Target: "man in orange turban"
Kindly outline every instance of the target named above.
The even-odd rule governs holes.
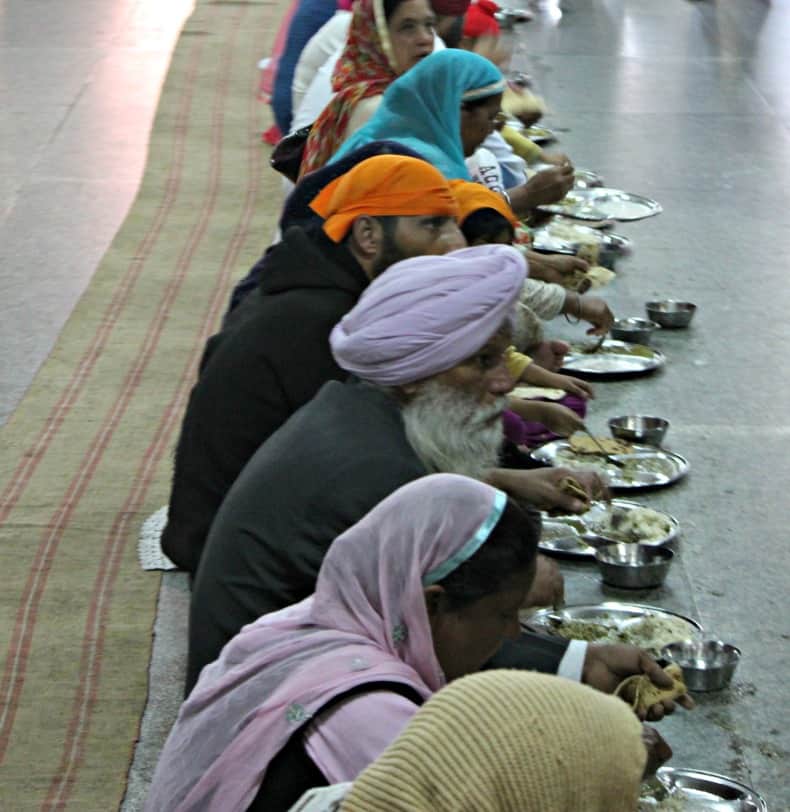
[[[444,178],[435,168],[421,159],[385,153],[362,161],[318,192],[310,207],[323,219],[323,225],[292,226],[266,255],[258,289],[251,292],[233,314],[232,324],[209,340],[201,365],[200,376],[191,395],[177,448],[167,527],[162,534],[162,549],[179,567],[195,573],[214,514],[241,470],[258,447],[327,381],[347,378],[330,353],[328,338],[331,329],[355,304],[370,280],[398,261],[415,256],[446,253],[466,244],[456,224],[457,205]],[[318,188],[315,175],[307,177],[313,188]]]
[[[457,220],[463,231],[463,225],[470,216],[482,211],[492,211],[499,215],[492,223],[492,232],[485,234],[486,238],[480,240],[478,244],[489,243],[510,244],[514,242],[515,234],[520,225],[512,209],[503,196],[491,190],[481,183],[459,180],[455,180],[450,183],[451,190],[459,209]]]

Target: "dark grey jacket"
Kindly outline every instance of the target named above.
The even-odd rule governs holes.
[[[331,542],[402,485],[428,474],[406,438],[399,405],[385,392],[365,384],[329,382],[256,452],[229,492],[214,521],[195,580],[190,615],[187,691],[191,690],[203,666],[217,658],[223,646],[243,627],[262,615],[300,601],[313,592],[320,565]],[[530,636],[535,645],[510,646],[501,665],[555,672],[567,643]]]

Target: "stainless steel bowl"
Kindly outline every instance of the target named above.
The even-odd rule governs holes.
[[[503,11],[499,11],[493,15],[503,30],[509,30],[513,28],[516,20],[513,16]]]
[[[610,269],[614,270],[617,262],[621,257],[626,256],[631,253],[631,243],[625,238],[611,234],[606,236],[600,243],[598,259],[598,264]]]
[[[718,640],[708,640],[704,641],[688,641],[672,643],[664,647],[661,652],[662,657],[675,663],[681,667],[686,685],[690,690],[702,692],[720,690],[729,684],[735,671],[741,656],[741,651],[734,646]]]
[[[660,446],[670,426],[670,422],[662,418],[637,415],[631,416],[622,416],[611,418],[608,422],[609,429],[613,437],[630,442]]]
[[[499,11],[495,14],[500,14],[512,18],[516,22],[526,22],[530,20],[534,17],[534,13],[529,9],[514,7],[500,7]]]
[[[493,14],[495,18],[499,23],[501,28],[509,30],[513,28],[515,24],[529,21],[533,17],[533,13],[529,10],[516,8],[503,8]]]
[[[652,334],[655,330],[660,328],[659,324],[653,321],[639,318],[626,318],[615,321],[610,329],[611,336],[615,339],[627,342],[645,344],[649,343]]]
[[[574,187],[581,189],[602,187],[604,182],[601,176],[591,170],[576,168],[574,174]]]
[[[647,302],[645,306],[648,317],[663,327],[674,328],[680,328],[687,327],[691,321],[696,311],[696,305],[688,302],[673,300]]]
[[[608,544],[597,548],[595,555],[603,581],[608,585],[624,588],[644,589],[661,585],[666,577],[674,554],[671,549],[643,545],[636,543]]]

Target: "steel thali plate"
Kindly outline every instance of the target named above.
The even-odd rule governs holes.
[[[584,621],[590,623],[596,623],[611,627],[614,633],[625,633],[649,617],[670,621],[677,627],[678,634],[685,635],[684,639],[698,639],[702,636],[703,628],[699,622],[688,616],[662,608],[648,605],[613,601],[606,601],[599,604],[586,604],[567,606],[563,610],[540,609],[527,616],[522,616],[522,622],[525,626],[559,636],[559,629],[563,623],[570,621]],[[667,632],[659,634],[653,641],[642,641],[641,645],[654,656],[658,656],[661,650],[669,641]],[[673,636],[671,631],[669,637]]]
[[[621,628],[649,616],[680,619],[688,625],[690,633],[696,635],[703,631],[703,626],[691,617],[660,607],[644,604],[615,601],[605,601],[597,604],[584,604],[570,605],[559,611],[551,609],[540,609],[531,614],[528,619],[529,624],[553,627],[552,618],[593,621],[609,621]]]
[[[574,188],[578,189],[595,188],[600,188],[604,186],[603,178],[597,173],[591,170],[576,168],[574,172]]]
[[[623,540],[622,536],[609,536],[606,527],[609,508],[605,502],[595,501],[584,514],[552,516],[542,513],[542,530],[539,548],[542,552],[566,557],[589,560],[594,558],[597,546],[615,541],[619,542]],[[680,534],[680,524],[675,517],[660,511],[656,511],[670,528],[661,538],[647,539],[638,539],[639,543],[650,546],[661,546],[671,543]],[[624,516],[633,511],[645,507],[639,503],[623,499],[615,499],[610,502],[613,516]]]
[[[572,344],[570,349],[563,362],[563,369],[570,372],[594,376],[630,376],[648,373],[664,365],[666,357],[661,351],[647,346],[610,339],[606,339],[594,353],[585,353],[583,344]]]
[[[636,194],[606,187],[596,187],[583,189],[574,189],[562,200],[556,203],[539,206],[540,210],[551,213],[560,214],[578,219],[599,221],[604,220],[634,221],[658,214],[663,210],[661,205],[655,200]]]
[[[643,793],[639,808],[639,812],[649,812],[654,809],[661,809],[660,802],[667,798],[682,802],[677,804],[678,809],[690,812],[767,812],[768,808],[764,799],[755,791],[741,782],[722,775],[691,769],[667,767],[662,767],[657,772],[655,780],[650,782],[652,788]]]
[[[586,244],[598,244],[601,250],[607,250],[616,255],[625,255],[631,250],[631,241],[624,236],[579,224],[575,224],[562,218],[557,221],[535,229],[532,236],[532,248],[536,251],[573,254],[577,253],[580,247]]]
[[[688,461],[681,455],[648,445],[632,444],[632,451],[627,454],[610,455],[626,463],[626,467],[622,468],[606,461],[602,455],[588,454],[577,454],[570,450],[570,443],[566,440],[555,440],[538,447],[532,451],[530,456],[537,461],[554,467],[563,466],[571,469],[595,471],[606,476],[609,486],[614,489],[627,490],[635,490],[667,486],[676,482],[686,475],[690,468]]]

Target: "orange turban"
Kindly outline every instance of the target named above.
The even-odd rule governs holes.
[[[520,224],[509,205],[503,196],[491,190],[479,183],[460,180],[455,180],[450,182],[451,191],[459,207],[458,223],[462,224],[471,214],[478,210],[487,208],[495,210],[508,220],[514,228],[517,228]]]
[[[310,203],[310,207],[325,220],[323,230],[335,242],[340,242],[347,234],[354,220],[361,215],[378,216],[437,216],[458,217],[458,206],[443,175],[432,165],[420,159],[398,155],[379,155],[363,161],[325,187]]]

